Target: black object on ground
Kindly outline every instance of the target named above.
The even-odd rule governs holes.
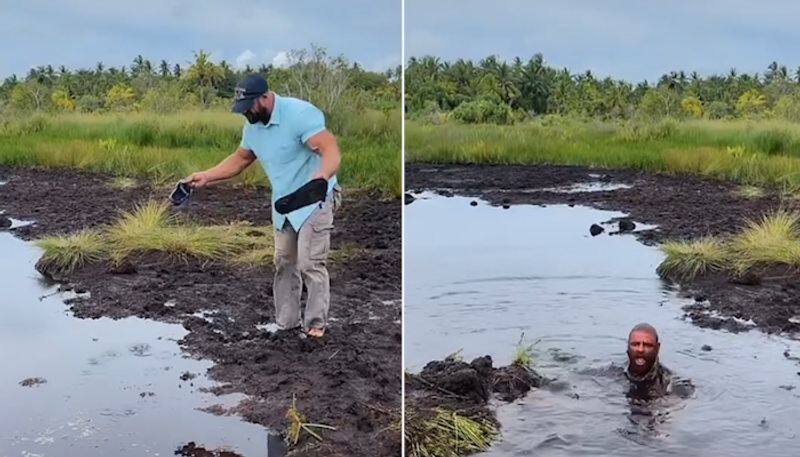
[[[7,217],[0,215],[0,229],[4,229],[9,228],[12,226],[12,221]]]
[[[478,202],[474,200],[470,202],[470,205],[473,206],[477,206],[478,204]]]
[[[186,202],[191,194],[192,188],[188,184],[183,182],[179,182],[176,187],[170,195],[170,199],[174,206],[178,206]]]
[[[592,236],[596,236],[603,232],[604,232],[604,228],[597,224],[592,224],[590,227],[590,233]]]
[[[283,214],[287,214],[298,209],[324,200],[327,194],[328,186],[327,180],[323,178],[317,178],[310,181],[302,186],[294,192],[279,199],[275,203],[275,208],[278,213]]]
[[[625,219],[619,221],[619,228],[620,232],[626,232],[633,231],[636,227],[635,223],[629,220]]]
[[[408,193],[405,193],[404,196],[404,204],[407,205],[411,203],[417,199],[412,195]]]

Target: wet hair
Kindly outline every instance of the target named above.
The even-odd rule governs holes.
[[[655,328],[651,325],[647,323],[639,323],[630,330],[628,339],[630,340],[630,336],[635,332],[640,331],[644,331],[651,334],[655,339],[658,344],[659,340],[658,334]]]

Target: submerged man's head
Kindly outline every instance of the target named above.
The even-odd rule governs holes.
[[[642,323],[637,325],[630,331],[628,339],[628,347],[627,352],[629,361],[628,368],[629,373],[637,376],[641,376],[649,372],[657,362],[660,345],[658,335],[656,329],[652,326],[646,323]]]

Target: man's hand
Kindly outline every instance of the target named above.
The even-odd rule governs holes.
[[[196,172],[181,180],[188,185],[193,188],[198,188],[203,187],[209,184],[210,180],[208,174],[204,171]]]

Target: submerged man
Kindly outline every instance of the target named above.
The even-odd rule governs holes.
[[[269,89],[267,81],[259,75],[249,75],[237,85],[232,111],[246,117],[240,145],[236,151],[216,166],[204,171],[193,173],[183,181],[194,187],[201,187],[236,176],[258,159],[270,181],[272,192],[272,219],[275,230],[275,271],[273,294],[278,328],[283,330],[304,327],[310,337],[323,337],[327,321],[330,297],[328,272],[326,266],[330,245],[330,233],[333,226],[333,214],[340,204],[340,193],[336,176],[340,161],[340,152],[335,137],[326,129],[324,115],[320,110],[308,102],[293,98],[279,96]],[[308,205],[283,215],[275,211],[275,201],[293,192],[310,181],[319,178],[328,180],[327,195],[324,202]],[[301,295],[303,283],[308,291],[304,317],[301,323]]]
[[[641,323],[632,328],[628,337],[628,366],[626,370],[626,375],[630,383],[629,397],[635,399],[648,400],[665,396],[673,393],[684,398],[690,396],[694,388],[689,380],[673,380],[672,372],[661,364],[658,357],[660,348],[658,333],[654,327],[646,323]]]

